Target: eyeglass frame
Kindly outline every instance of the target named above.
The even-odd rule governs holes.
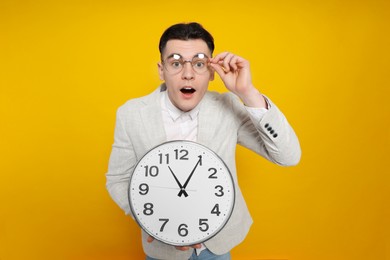
[[[170,55],[164,60],[161,60],[161,62],[164,68],[170,73],[174,75],[179,73],[183,71],[185,63],[189,62],[193,71],[198,74],[202,74],[209,70],[209,61],[210,59],[206,54],[202,53],[198,53],[193,56],[191,60],[185,60],[181,55],[177,53],[174,53]],[[207,69],[203,72],[198,72],[195,68],[194,70],[194,66],[193,62],[194,58],[198,57],[200,55],[204,55],[205,59],[206,57],[207,63],[206,62]],[[170,58],[174,57],[175,55],[179,56],[179,58],[174,60],[176,60],[179,61],[182,66],[181,69],[172,73],[172,71],[167,68],[166,61]],[[198,58],[201,59],[203,58]]]

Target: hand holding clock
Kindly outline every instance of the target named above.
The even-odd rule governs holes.
[[[200,244],[194,244],[196,245],[188,246],[175,246],[176,249],[182,251],[186,251],[190,249],[190,248],[199,249],[203,246]],[[154,241],[154,238],[153,237],[149,235],[147,239],[147,242],[150,243]]]

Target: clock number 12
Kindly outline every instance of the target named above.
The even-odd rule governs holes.
[[[182,149],[180,150],[176,149],[174,150],[175,154],[175,159],[178,160],[178,159],[181,160],[189,160],[189,158],[187,157],[189,153],[188,150],[184,149]],[[179,158],[179,154],[181,155]]]

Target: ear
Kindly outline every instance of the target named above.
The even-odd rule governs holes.
[[[158,62],[158,71],[160,80],[164,81],[164,68],[162,64],[160,63],[162,62]]]

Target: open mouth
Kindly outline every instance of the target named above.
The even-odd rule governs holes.
[[[186,87],[179,90],[184,94],[191,94],[195,92],[196,90],[190,87]]]

